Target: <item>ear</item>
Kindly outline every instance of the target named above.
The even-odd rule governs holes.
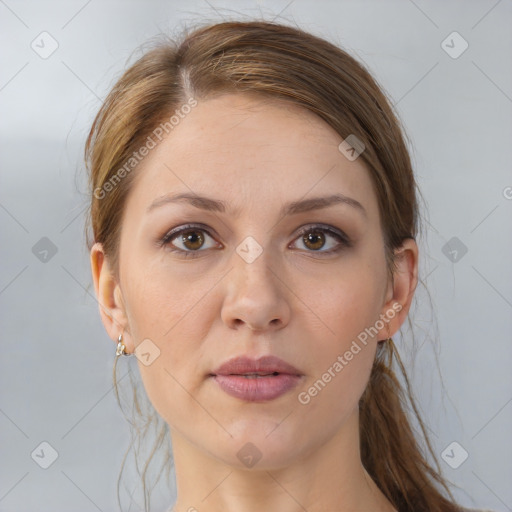
[[[418,280],[418,248],[414,239],[407,238],[403,243],[401,247],[395,251],[396,270],[389,282],[386,296],[386,300],[382,310],[380,318],[384,321],[385,326],[380,330],[378,339],[382,340],[393,336],[400,328],[406,319],[413,299]]]
[[[90,258],[91,268],[95,291],[99,306],[100,315],[105,328],[110,338],[117,343],[119,335],[123,333],[123,342],[126,347],[126,352],[133,352],[133,343],[127,330],[128,324],[126,310],[121,289],[108,263],[102,244],[96,242],[91,249],[90,254]]]

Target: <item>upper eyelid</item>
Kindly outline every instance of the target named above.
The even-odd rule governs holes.
[[[199,231],[203,231],[207,233],[209,237],[216,238],[211,234],[211,230],[205,226],[200,224],[187,224],[182,227],[178,226],[170,230],[163,235],[162,240],[165,243],[170,241],[175,238],[183,232],[190,231],[195,229]]]
[[[343,238],[348,240],[348,236],[344,232],[344,231],[340,229],[333,226],[327,225],[320,223],[313,223],[311,224],[307,224],[299,228],[298,235],[308,231],[317,229],[321,231],[325,231],[333,235],[337,235]]]

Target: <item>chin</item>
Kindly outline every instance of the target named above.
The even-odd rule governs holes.
[[[227,428],[233,434],[233,438],[229,438],[226,442],[220,443],[212,438],[212,449],[208,451],[227,465],[239,469],[256,470],[275,470],[287,467],[303,456],[305,448],[303,439],[295,438],[288,428],[278,432],[282,427],[278,422],[261,421],[256,424],[249,424],[246,420],[243,427],[237,424],[238,434]]]

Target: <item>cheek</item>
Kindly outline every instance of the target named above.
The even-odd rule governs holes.
[[[368,269],[367,273],[342,277],[332,281],[328,288],[324,288],[324,292],[309,296],[316,302],[311,306],[322,320],[322,329],[314,329],[313,321],[306,325],[304,331],[310,339],[305,341],[304,350],[309,353],[314,353],[311,363],[308,378],[301,389],[299,400],[304,413],[305,425],[308,418],[315,418],[324,425],[326,435],[335,433],[357,407],[368,381],[375,356],[377,338],[369,338],[365,330],[373,326],[379,317],[381,290],[376,284],[375,274]]]
[[[207,336],[216,310],[208,292],[212,289],[219,278],[203,275],[192,277],[190,273],[185,276],[170,270],[168,265],[159,264],[147,265],[143,266],[132,265],[132,270],[125,274],[130,276],[124,289],[130,329],[136,347],[148,339],[154,344],[153,352],[158,356],[148,365],[139,360],[138,364],[143,383],[149,398],[157,410],[164,418],[168,417],[170,408],[168,402],[175,404],[189,395],[182,397],[185,389],[193,395],[198,384],[200,371],[197,364],[204,349],[202,342]]]
[[[179,333],[180,339],[190,331],[183,329],[183,325],[192,322],[205,313],[206,296],[219,278],[201,273],[181,272],[160,257],[153,261],[147,259],[139,263],[134,259],[126,261],[127,275],[126,293],[129,318],[129,322],[137,336],[136,342],[145,337],[154,337],[157,343],[167,344]]]
[[[366,261],[356,256],[321,280],[315,279],[305,281],[302,296],[306,297],[306,304],[317,314],[323,325],[323,331],[329,338],[339,340],[338,348],[356,337],[367,328],[373,325],[378,318],[382,306],[385,287],[385,269],[383,261]]]
[[[321,287],[311,288],[314,292],[308,294],[308,306],[317,314],[304,313],[310,320],[305,327],[315,348],[315,360],[311,377],[306,385],[310,386],[320,379],[317,387],[322,389],[323,398],[317,401],[333,407],[341,412],[348,404],[346,400],[354,405],[363,391],[370,373],[375,355],[376,344],[380,337],[376,336],[375,325],[381,310],[383,293],[385,286],[385,267],[383,261],[373,261],[355,258],[352,262],[325,281]],[[317,317],[322,322],[320,326],[315,327]],[[312,350],[310,345],[306,350]],[[345,400],[338,400],[344,396]]]

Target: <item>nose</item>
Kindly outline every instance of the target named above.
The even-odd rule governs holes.
[[[289,322],[290,316],[289,291],[278,269],[279,265],[271,266],[268,251],[264,250],[257,259],[249,263],[242,258],[235,252],[233,256],[234,267],[228,274],[226,284],[227,289],[222,307],[221,316],[223,321],[229,328],[236,329],[248,328],[253,331],[266,331],[283,329]]]

